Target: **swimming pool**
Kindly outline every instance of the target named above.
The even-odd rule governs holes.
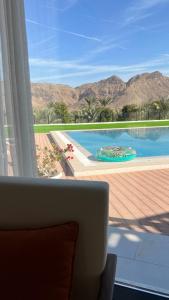
[[[72,131],[66,132],[68,136],[74,140],[83,147],[87,150],[94,156],[96,155],[96,150],[104,146],[108,146],[112,145],[117,146],[129,146],[133,148],[137,151],[137,157],[142,157],[165,156],[169,156],[169,127],[159,127],[157,128],[142,128],[122,129],[106,130],[84,131]]]

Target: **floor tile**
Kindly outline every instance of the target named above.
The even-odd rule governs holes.
[[[119,257],[118,260],[117,267],[116,280],[123,282],[126,282],[131,283],[134,285],[150,289],[161,292],[168,293],[169,295],[169,268],[167,267],[150,264],[143,262],[125,258]]]
[[[139,234],[133,231],[132,233],[131,231],[124,229],[114,228],[110,226],[109,225],[108,232],[108,252],[111,253],[117,254],[119,256],[129,258],[134,258],[136,254],[137,250],[139,246],[142,241],[139,236]]]

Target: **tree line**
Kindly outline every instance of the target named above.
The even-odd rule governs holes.
[[[42,123],[46,124],[55,123],[79,123],[102,122],[125,121],[150,120],[156,119],[158,120],[169,119],[169,98],[161,98],[145,104],[140,105],[132,104],[125,105],[121,108],[112,108],[111,105],[114,100],[108,97],[98,99],[95,97],[86,97],[83,102],[79,109],[71,111],[68,106],[68,105],[63,102],[50,102],[46,108],[40,109],[34,109],[33,113],[34,117],[34,123]]]

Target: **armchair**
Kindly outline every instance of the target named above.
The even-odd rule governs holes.
[[[13,177],[0,177],[0,229],[38,228],[63,223],[70,221],[75,221],[79,223],[79,236],[77,245],[75,263],[73,285],[72,300],[112,300],[116,263],[116,256],[111,254],[107,254],[107,233],[108,211],[108,184],[103,182],[91,182],[87,181],[36,179]]]

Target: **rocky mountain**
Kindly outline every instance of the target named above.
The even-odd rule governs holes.
[[[169,77],[164,76],[159,72],[155,71],[157,72],[150,73],[146,73],[139,75],[136,76],[130,79],[126,84],[126,88],[121,95],[117,96],[115,100],[115,105],[120,106],[120,107],[127,104],[135,104],[142,105],[140,104],[151,102],[160,98],[161,97],[168,97],[169,95]]]
[[[78,95],[77,90],[69,86],[60,84],[56,84],[38,83],[32,83],[31,90],[32,88],[32,99],[33,107],[38,108],[42,108],[46,106],[49,102],[53,102],[62,101],[66,103],[71,108],[75,106],[78,102]]]
[[[104,80],[99,81],[95,83],[85,84],[78,87],[76,89],[78,92],[79,97],[79,101],[83,100],[85,97],[90,96],[94,96],[98,98],[107,97],[115,98],[122,93],[126,88],[126,83],[122,81],[119,77],[113,76]]]
[[[73,88],[67,85],[56,84],[38,83],[32,83],[32,97],[33,107],[38,108],[42,108],[46,106],[50,101],[63,101],[68,105],[70,109],[74,109],[80,106],[81,103],[83,103],[84,98],[90,96],[94,96],[98,98],[109,97],[113,98],[112,107],[121,107],[127,104],[135,104],[139,105],[145,103],[147,103],[160,98],[161,97],[169,97],[169,77],[163,75],[157,71],[152,73],[146,73],[132,77],[128,82],[125,82],[118,77],[112,76],[108,78],[94,83],[90,83],[79,86],[80,87]]]

